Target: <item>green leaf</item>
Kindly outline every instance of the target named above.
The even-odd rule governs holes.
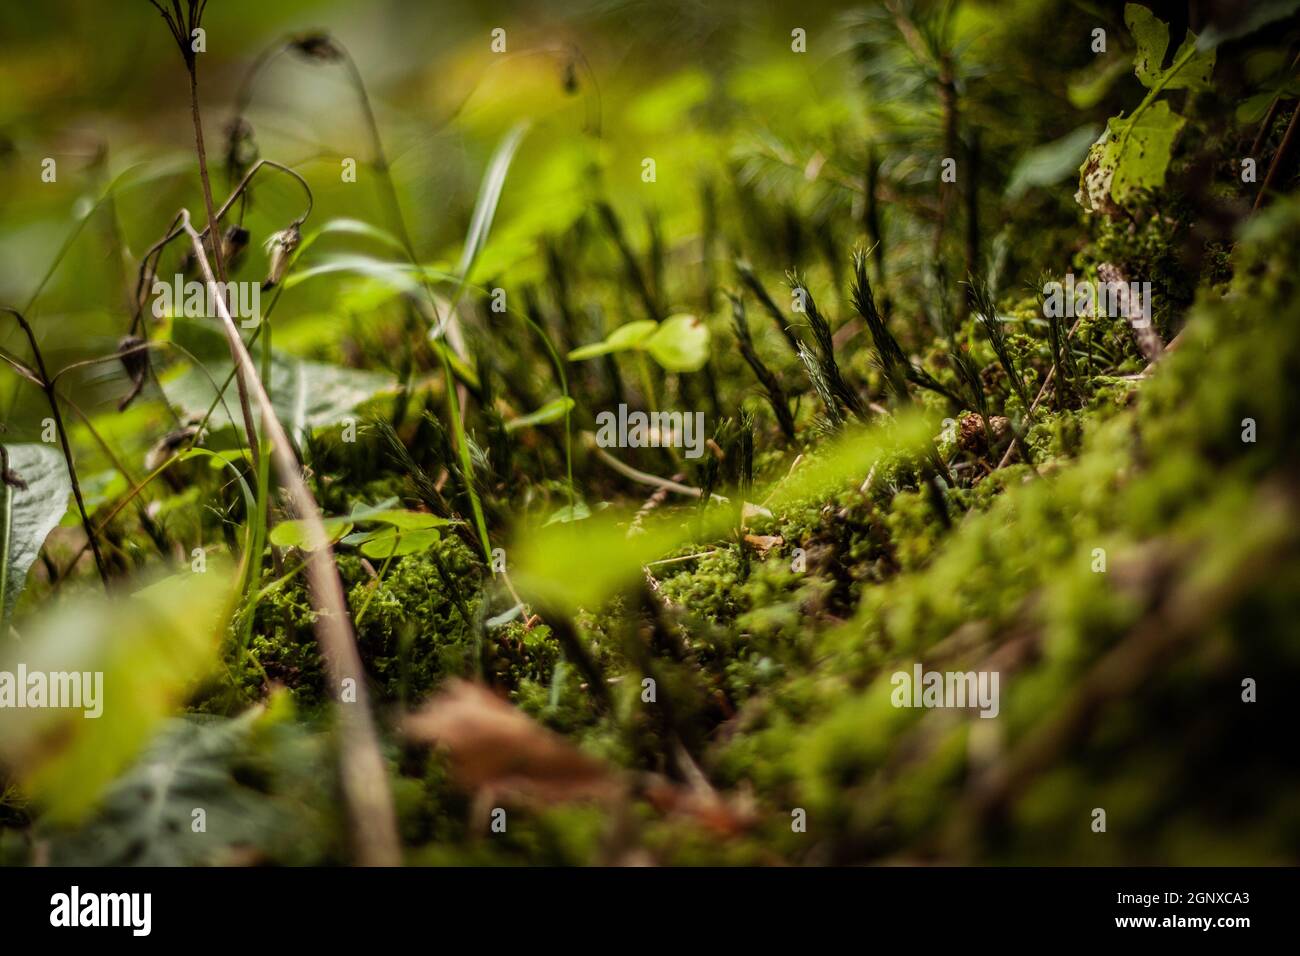
[[[580,522],[551,522],[520,537],[515,543],[515,585],[527,596],[570,613],[582,608],[592,610],[641,577],[643,566],[694,540],[705,540],[734,530],[734,510],[727,508],[710,508],[695,520],[681,520],[669,515],[642,522],[640,532],[628,536],[634,513],[607,509]],[[807,456],[798,468],[766,494],[756,496],[774,510],[802,506],[808,501],[861,483],[875,463],[890,454],[917,454],[925,449],[934,428],[922,415],[914,413],[883,427],[852,429],[827,447]]]
[[[1189,31],[1174,56],[1174,61],[1166,75],[1165,89],[1212,90],[1212,75],[1216,60],[1216,51],[1212,49],[1204,52],[1197,52],[1197,36]]]
[[[1197,51],[1197,36],[1189,30],[1177,51],[1169,68],[1163,69],[1163,62],[1169,43],[1169,27],[1143,6],[1128,3],[1125,8],[1125,20],[1136,41],[1135,71],[1138,78],[1148,89],[1191,89],[1206,90],[1210,88],[1216,53],[1213,49]]]
[[[379,522],[406,531],[426,530],[456,524],[453,520],[427,513],[401,509],[390,509],[378,511],[354,513],[348,517],[354,522]]]
[[[371,239],[384,245],[399,253],[404,253],[405,249],[401,241],[387,231],[363,221],[347,218],[336,218],[325,223],[318,229],[304,237],[297,250],[297,255],[301,256],[313,243],[323,235],[340,234],[355,235]]]
[[[710,332],[707,326],[693,314],[675,314],[664,320],[650,337],[644,341],[643,347],[662,368],[674,372],[688,372],[697,371],[705,365],[709,356]]]
[[[1005,194],[1008,199],[1016,199],[1032,188],[1054,185],[1074,173],[1087,153],[1090,145],[1097,137],[1098,129],[1094,124],[1086,124],[1056,140],[1030,150],[1022,155],[1012,172]]]
[[[1135,199],[1140,190],[1155,189],[1163,185],[1176,138],[1186,121],[1172,112],[1165,101],[1159,100],[1133,118],[1111,118],[1106,131],[1090,149],[1080,172],[1080,187],[1075,199],[1091,211],[1106,211],[1116,203],[1122,206]]]
[[[637,320],[618,327],[602,342],[591,344],[577,348],[568,354],[569,361],[579,361],[615,352],[639,349],[645,340],[655,333],[659,325],[651,320]]]
[[[763,499],[773,512],[797,506],[859,483],[865,478],[874,464],[889,456],[902,455],[915,456],[927,451],[934,431],[933,425],[921,412],[911,412],[898,417],[887,425],[858,429],[845,433],[807,457],[786,479],[782,481]]]
[[[575,404],[572,398],[562,396],[547,403],[532,413],[513,419],[505,424],[506,431],[511,432],[524,428],[549,423],[563,419]]]
[[[135,758],[163,720],[177,710],[196,681],[214,665],[231,598],[231,577],[209,563],[206,573],[183,573],[142,589],[129,597],[83,599],[66,603],[31,627],[0,668],[0,682],[23,666],[29,675],[83,675],[80,683],[89,693],[78,707],[0,707],[0,754],[16,772],[26,792],[43,806],[46,820],[60,824],[77,821],[94,805],[107,785]]]
[[[1197,44],[1200,50],[1212,49],[1225,42],[1245,36],[1264,26],[1295,14],[1300,8],[1300,0],[1253,0],[1241,10],[1234,5],[1225,5],[1219,8],[1219,16],[1228,22],[1221,26],[1217,20],[1211,23],[1203,32]]]
[[[457,270],[462,283],[469,281],[471,271],[488,237],[508,172],[515,153],[529,127],[528,122],[522,122],[511,128],[496,149],[481,183],[465,245]]]
[[[1118,158],[1110,193],[1117,202],[1124,204],[1140,189],[1154,189],[1163,185],[1176,137],[1187,121],[1172,112],[1166,102],[1160,100],[1133,120],[1110,120],[1111,131],[1117,138],[1115,152]]]
[[[707,362],[710,339],[709,328],[695,316],[683,313],[671,316],[661,323],[645,320],[632,321],[614,330],[605,341],[581,347],[569,353],[569,361],[579,361],[615,352],[641,350],[650,354],[655,361],[668,371],[683,372],[696,371]]]
[[[279,844],[301,810],[247,783],[246,772],[261,725],[269,723],[265,710],[259,706],[234,719],[200,715],[167,721],[132,767],[106,791],[101,810],[84,825],[66,834],[55,829],[49,836],[52,865],[111,866],[181,866],[229,864],[238,852]],[[203,808],[205,829],[197,833],[193,830],[195,808]],[[294,734],[292,740],[302,745],[301,735]]]
[[[301,520],[282,521],[270,531],[269,538],[270,543],[278,547],[293,547],[304,551],[309,550],[309,537],[306,523]],[[336,542],[351,531],[353,524],[351,518],[333,517],[323,519],[326,534],[330,543]]]
[[[427,551],[438,543],[441,539],[439,532],[433,529],[408,531],[393,527],[377,530],[354,542],[359,545],[362,554],[373,559],[384,559]]]
[[[302,360],[273,349],[269,387],[274,413],[294,440],[301,441],[311,429],[336,425],[363,403],[396,391],[397,383],[390,375]],[[232,369],[224,335],[190,320],[177,320],[173,327],[173,338],[203,360],[207,371],[190,367],[179,376],[164,381],[163,388],[169,400],[190,415],[200,416],[206,413],[214,397],[213,380],[220,386]],[[210,421],[210,428],[244,427],[234,383],[226,392],[225,404],[217,406]],[[253,399],[254,415],[260,412]],[[220,335],[220,344],[212,337]]]
[[[1071,80],[1067,88],[1067,96],[1072,106],[1081,110],[1087,110],[1098,104],[1110,89],[1118,78],[1125,73],[1128,65],[1124,58],[1115,57],[1100,62],[1094,67],[1084,71]]]
[[[584,520],[591,517],[591,510],[584,502],[578,501],[571,505],[563,506],[550,515],[543,526],[547,526],[559,523],[566,523]]]
[[[35,443],[6,445],[10,468],[27,483],[27,490],[0,484],[0,621],[6,620],[25,585],[28,572],[38,556],[47,536],[59,523],[67,509],[71,486],[62,456],[54,446]]]
[[[1167,24],[1157,18],[1145,7],[1131,3],[1125,5],[1125,22],[1136,43],[1137,49],[1134,62],[1137,78],[1148,88],[1154,87],[1163,72],[1163,63],[1169,42],[1169,32]]]
[[[524,595],[570,613],[582,608],[595,609],[610,597],[639,578],[645,563],[660,557],[689,540],[692,533],[689,524],[670,521],[646,522],[641,533],[628,537],[627,528],[632,516],[611,509],[579,522],[548,524],[516,542],[514,583]]]
[[[444,282],[452,278],[443,273],[433,270],[418,268],[405,262],[395,262],[355,253],[346,253],[323,257],[319,264],[306,269],[296,271],[283,282],[286,290],[323,276],[338,274],[347,274],[364,277],[387,286],[395,294],[416,294],[421,288],[421,274],[434,281]]]

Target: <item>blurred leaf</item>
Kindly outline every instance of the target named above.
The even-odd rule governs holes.
[[[421,530],[403,530],[394,526],[368,533],[365,537],[351,542],[359,545],[361,553],[372,559],[385,559],[423,552],[435,546],[441,539],[439,532],[433,529]]]
[[[574,406],[574,400],[568,397],[560,397],[547,403],[535,411],[507,422],[505,426],[507,432],[512,432],[520,429],[562,420],[565,416]]]
[[[396,390],[397,382],[387,374],[306,361],[273,349],[269,388],[274,412],[292,438],[301,442],[310,429],[338,425],[361,404]],[[169,400],[190,415],[203,416],[215,397],[212,381],[223,383],[233,367],[221,333],[188,320],[177,320],[173,329],[175,339],[202,360],[206,370],[190,367],[177,377],[164,379],[163,388]],[[227,393],[227,403],[234,415],[233,422],[224,405],[218,405],[210,421],[213,429],[232,426],[243,429],[243,418],[234,407],[238,400],[233,383]],[[221,337],[222,346],[218,348],[213,336]],[[254,414],[259,411],[253,399]]]
[[[566,505],[558,509],[548,517],[545,525],[585,520],[591,516],[591,509],[583,502],[579,501],[571,505]]]
[[[1250,3],[1238,5],[1226,4],[1219,8],[1218,17],[1203,31],[1197,46],[1202,50],[1209,50],[1225,42],[1245,36],[1264,26],[1295,14],[1300,8],[1300,0],[1254,0]]]
[[[79,819],[96,803],[106,786],[132,761],[162,721],[181,705],[189,688],[215,664],[218,643],[224,630],[231,594],[230,577],[210,564],[205,574],[186,573],[162,580],[127,597],[85,599],[67,603],[29,628],[19,645],[10,648],[0,672],[16,674],[20,662],[30,674],[71,674],[90,675],[81,708],[0,708],[0,751],[30,794],[45,807],[50,821],[64,824]]]
[[[168,721],[133,767],[108,789],[100,812],[83,827],[66,835],[55,832],[50,839],[53,865],[108,866],[187,866],[228,864],[235,854],[276,841],[279,833],[291,824],[290,810],[265,793],[252,788],[237,774],[239,761],[258,722],[266,718],[260,706],[234,719],[203,715]],[[203,809],[205,830],[194,831],[194,809]]]
[[[1089,124],[1080,127],[1060,138],[1024,153],[1013,169],[1005,194],[1008,199],[1017,199],[1031,188],[1051,186],[1072,175],[1078,168],[1098,134],[1096,125]]]
[[[614,769],[578,750],[559,735],[541,725],[484,687],[454,678],[419,711],[404,718],[403,732],[410,741],[438,745],[449,752],[455,779],[468,790],[490,788],[495,792],[548,801],[616,798],[624,794],[625,784]]]
[[[639,532],[628,535],[634,513],[607,509],[581,521],[548,523],[516,539],[514,581],[520,592],[542,603],[571,613],[583,608],[592,610],[640,578],[643,566],[692,541],[706,540],[729,532],[734,526],[734,512],[727,508],[711,508],[689,521],[667,514],[641,523]],[[840,491],[862,481],[875,463],[890,455],[916,455],[927,449],[934,428],[920,413],[912,413],[881,427],[851,429],[827,446],[808,455],[796,472],[776,483],[763,501],[772,512]]]
[[[414,266],[406,262],[389,261],[357,253],[346,253],[323,257],[319,264],[293,272],[282,284],[286,290],[323,276],[341,274],[348,274],[365,277],[386,284],[393,293],[415,295],[420,292],[422,278],[435,283],[456,282],[456,277],[436,268],[427,266]]]
[[[1067,95],[1071,105],[1081,110],[1087,110],[1098,104],[1110,89],[1116,80],[1127,71],[1128,65],[1124,59],[1116,57],[1102,61],[1095,66],[1083,72],[1070,82],[1067,88]]]
[[[572,612],[580,608],[595,609],[607,599],[639,578],[645,563],[663,556],[691,538],[692,530],[687,523],[670,521],[645,522],[642,532],[629,537],[626,531],[633,515],[609,509],[579,522],[550,523],[518,540],[515,545],[515,583],[520,592],[549,606]]]
[[[348,218],[338,218],[329,221],[304,237],[297,250],[297,255],[301,256],[321,236],[341,234],[361,236],[378,242],[400,253],[404,253],[404,247],[400,240],[387,231],[366,222]]]
[[[7,619],[19,595],[25,587],[28,571],[37,558],[46,538],[67,511],[71,486],[62,456],[55,446],[36,443],[5,445],[11,470],[27,483],[26,490],[0,484],[0,622]]]
[[[530,126],[525,122],[516,125],[507,133],[495,151],[482,181],[457,272],[462,283],[468,282],[474,265],[488,237],[510,166],[519,145]]]
[[[309,550],[309,537],[306,523],[300,520],[290,520],[281,522],[271,529],[268,540],[273,545],[280,547],[293,547],[304,551]],[[323,518],[326,535],[331,543],[336,542],[351,531],[353,524],[349,518],[339,517]]]
[[[579,361],[611,353],[636,349],[649,337],[653,335],[658,326],[656,322],[649,320],[637,320],[617,327],[604,341],[583,346],[571,351],[567,357],[571,361]]]
[[[900,416],[886,426],[855,429],[844,433],[809,456],[785,479],[778,483],[763,502],[774,512],[834,493],[862,482],[876,463],[890,456],[902,455],[915,456],[923,453],[928,447],[934,431],[933,425],[918,411]]]
[[[346,517],[353,522],[380,522],[404,530],[424,530],[456,524],[457,522],[425,512],[414,511],[398,508],[363,508],[354,510]]]
[[[679,372],[696,371],[707,362],[710,337],[709,328],[695,316],[681,313],[669,317],[660,324],[650,320],[637,320],[618,327],[602,342],[586,345],[572,351],[568,356],[569,361],[579,361],[615,352],[641,350],[649,353],[665,370]]]
[[[654,334],[644,341],[643,346],[662,368],[674,372],[688,372],[697,371],[705,365],[709,357],[710,332],[707,326],[693,314],[675,314],[664,320],[658,327]]]

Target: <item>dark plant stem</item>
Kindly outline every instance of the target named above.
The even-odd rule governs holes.
[[[597,203],[597,212],[617,249],[629,282],[634,288],[646,311],[647,317],[656,322],[660,322],[663,317],[651,286],[652,279],[648,279],[643,272],[629,243],[616,212],[608,202],[603,200]]]
[[[873,145],[868,155],[864,188],[864,225],[870,245],[872,262],[876,273],[875,282],[881,293],[880,302],[880,311],[887,317],[890,313],[890,301],[884,285],[885,277],[885,249],[878,194],[880,163]]]
[[[979,212],[979,186],[981,171],[980,167],[982,158],[980,132],[978,128],[970,130],[969,135],[970,140],[967,146],[967,166],[964,177],[966,209],[965,257],[966,275],[978,276],[980,267],[979,254],[980,233]],[[961,296],[959,306],[963,320],[968,315],[969,303],[967,297]]]
[[[938,95],[943,121],[943,137],[945,157],[956,159],[958,148],[958,113],[956,88],[950,55],[945,52],[939,56]],[[941,259],[943,236],[949,217],[955,185],[940,182],[939,207],[932,244],[932,260],[937,263]],[[969,179],[971,170],[963,170],[959,175]]]
[[[1294,112],[1255,201],[1254,210],[1257,211],[1267,203],[1278,185],[1284,181],[1289,170],[1294,164],[1295,155],[1300,145],[1297,141],[1297,126],[1300,121],[1300,108],[1297,108]]]
[[[60,441],[67,469],[82,523],[90,545],[101,581],[107,590],[109,583],[108,575],[95,533],[86,510],[84,500],[59,406],[55,386],[48,373],[33,330],[27,320],[18,310],[8,307],[0,307],[0,311],[11,314],[23,330],[30,344],[42,389],[46,396]]]
[[[207,227],[216,275],[220,282],[225,283],[227,279],[223,257],[220,228],[213,201],[204,142],[198,95],[197,64],[195,56],[191,54],[187,59],[187,65],[190,81],[191,111],[195,137],[195,146],[198,159],[207,221]]]

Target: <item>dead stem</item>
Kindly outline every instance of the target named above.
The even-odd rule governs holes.
[[[354,687],[353,701],[335,703],[339,719],[341,784],[359,863],[363,865],[398,865],[401,856],[392,801],[370,711],[364,670],[355,641],[340,580],[331,555],[329,540],[317,505],[302,476],[288,436],[275,415],[252,358],[224,301],[214,293],[216,281],[199,233],[192,228],[187,211],[182,213],[182,222],[192,244],[197,261],[212,292],[238,373],[237,380],[243,396],[251,389],[258,401],[273,461],[295,514],[303,521],[310,550],[306,570],[315,611],[314,628],[335,693],[340,693],[348,680]]]

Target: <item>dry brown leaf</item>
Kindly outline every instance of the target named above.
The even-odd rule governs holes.
[[[784,540],[782,536],[778,535],[767,535],[745,534],[744,540],[763,554],[765,554],[774,548],[778,548],[784,545]]]
[[[615,799],[624,793],[625,785],[619,774],[605,764],[586,755],[484,687],[456,679],[418,711],[405,718],[402,729],[410,740],[442,746],[448,751],[457,782],[469,789],[489,789],[548,802],[588,799]]]
[[[498,799],[551,803],[579,800],[618,802],[631,796],[633,777],[585,754],[481,685],[453,679],[432,700],[403,720],[402,731],[410,741],[440,746],[448,752],[456,781],[465,789]],[[639,774],[637,792],[663,814],[688,816],[721,835],[732,835],[753,825],[756,815],[751,800],[744,795],[721,796],[710,789],[694,789],[676,784],[656,774]]]

